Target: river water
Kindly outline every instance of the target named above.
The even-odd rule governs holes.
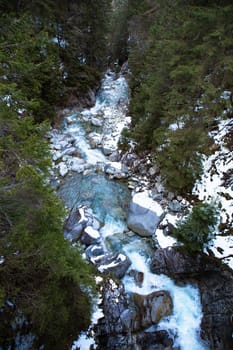
[[[136,286],[134,279],[126,274],[122,281],[128,293],[135,292],[142,294],[147,294],[157,290],[168,290],[173,300],[173,314],[160,322],[157,329],[166,329],[174,340],[175,345],[180,346],[180,350],[203,350],[209,348],[200,340],[200,325],[202,314],[200,299],[198,290],[194,285],[178,286],[167,276],[152,274],[149,269],[151,247],[147,240],[132,234],[127,236],[127,228],[126,221],[128,204],[131,198],[131,194],[125,182],[121,180],[112,180],[103,172],[97,170],[109,163],[109,154],[117,149],[117,144],[121,131],[129,122],[127,115],[127,108],[129,97],[127,81],[123,75],[108,71],[103,79],[101,88],[97,95],[95,107],[79,112],[67,112],[64,121],[62,132],[54,132],[52,140],[55,151],[56,168],[61,171],[64,177],[58,192],[69,208],[76,208],[81,205],[89,206],[101,223],[100,233],[107,249],[116,252],[124,252],[132,262],[131,268],[144,272],[144,281],[141,287]],[[62,142],[66,145],[70,142],[71,147],[75,146],[78,151],[79,157],[83,159],[77,172],[72,167],[77,157],[72,155],[66,154],[59,158],[60,146]],[[81,350],[89,350],[91,343],[95,347],[93,339],[83,335],[74,343],[73,349],[79,346]],[[100,139],[93,148],[90,135],[96,139]],[[92,321],[96,322],[96,316],[102,312],[97,308]],[[114,166],[121,166],[115,162]]]

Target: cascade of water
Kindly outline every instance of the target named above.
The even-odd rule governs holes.
[[[197,287],[192,285],[178,286],[168,277],[164,275],[156,275],[151,273],[148,266],[149,264],[149,259],[141,252],[133,250],[130,245],[124,247],[124,250],[132,261],[132,268],[138,271],[144,271],[144,279],[141,287],[137,286],[133,278],[127,275],[123,280],[127,292],[132,292],[140,294],[148,294],[154,291],[163,290],[167,290],[171,296],[173,301],[173,314],[160,322],[157,329],[163,329],[167,330],[174,340],[176,346],[180,346],[181,350],[202,350],[206,349],[206,345],[201,341],[199,332],[202,313],[200,299]]]
[[[135,285],[133,278],[127,275],[123,280],[127,292],[135,292],[141,294],[147,294],[160,289],[168,290],[173,300],[173,314],[159,323],[158,328],[168,330],[177,345],[179,345],[181,350],[204,350],[205,346],[201,341],[199,334],[200,324],[202,312],[198,289],[193,285],[176,286],[172,280],[165,276],[158,276],[151,273],[148,266],[148,253],[138,237],[134,239],[135,245],[125,239],[121,241],[121,235],[126,227],[125,218],[126,207],[130,199],[130,194],[124,184],[108,180],[103,174],[93,173],[87,176],[78,174],[65,178],[64,183],[59,192],[67,205],[73,208],[81,204],[87,205],[91,207],[103,225],[100,231],[103,240],[115,237],[113,247],[120,247],[133,262],[132,269],[144,272],[144,281],[141,288]],[[69,121],[63,131],[63,136],[70,137],[84,160],[92,165],[100,162],[107,163],[107,158],[99,149],[90,147],[85,128],[86,123],[91,121],[93,117],[98,119],[98,130],[102,138],[106,137],[106,143],[111,150],[116,149],[121,130],[128,122],[126,115],[128,96],[128,89],[126,79],[122,76],[116,77],[115,73],[108,71],[103,79],[102,86],[97,97],[95,106],[80,113],[68,117]],[[84,334],[74,344],[73,349],[79,346],[81,350],[88,350],[93,343],[93,339]]]

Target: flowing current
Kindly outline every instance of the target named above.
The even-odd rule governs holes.
[[[173,314],[161,320],[156,329],[166,329],[174,341],[174,346],[180,346],[180,350],[203,350],[208,348],[200,340],[200,326],[202,311],[198,289],[194,285],[178,286],[167,276],[152,274],[149,269],[151,250],[147,241],[136,235],[125,236],[127,229],[126,220],[127,208],[131,198],[131,194],[125,183],[116,179],[112,180],[98,169],[111,166],[115,169],[122,169],[122,165],[118,162],[109,161],[109,155],[117,150],[117,144],[122,130],[129,123],[129,119],[126,115],[129,95],[127,82],[124,76],[108,71],[103,79],[101,88],[97,95],[95,106],[80,112],[67,111],[62,132],[54,131],[52,139],[53,145],[55,166],[62,176],[63,180],[58,192],[68,207],[73,208],[83,205],[90,207],[102,225],[100,233],[107,250],[115,252],[124,252],[132,262],[131,268],[144,273],[144,280],[141,287],[136,286],[134,279],[126,274],[123,280],[126,292],[134,292],[145,295],[157,290],[167,290],[171,295],[173,302]],[[95,344],[93,338],[84,334],[74,344],[72,349],[89,350],[91,345],[95,348]],[[97,322],[98,317],[103,317],[102,313],[96,305],[96,309],[93,313],[93,323]]]

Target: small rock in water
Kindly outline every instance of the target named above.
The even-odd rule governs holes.
[[[131,264],[131,262],[127,256],[121,253],[117,254],[118,255],[114,254],[108,253],[98,262],[98,269],[101,273],[106,274],[112,273],[116,278],[121,279],[125,274],[128,268]]]
[[[104,250],[102,246],[103,245],[97,244],[92,244],[94,245],[89,245],[85,251],[85,253],[88,259],[94,264],[95,264],[95,260],[98,260],[104,256]]]
[[[141,288],[143,283],[144,277],[144,273],[140,271],[137,271],[132,269],[132,270],[129,271],[129,275],[133,277],[137,286],[139,286]]]

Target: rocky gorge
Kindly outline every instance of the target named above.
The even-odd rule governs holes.
[[[154,164],[148,154],[135,154],[133,146],[125,153],[117,149],[122,129],[130,124],[130,119],[127,115],[127,107],[129,94],[126,76],[128,67],[124,67],[119,75],[109,70],[105,75],[94,106],[83,110],[73,108],[63,111],[63,122],[60,129],[52,129],[49,135],[54,164],[51,182],[67,206],[67,218],[64,228],[64,235],[71,243],[81,245],[86,259],[96,267],[97,274],[103,278],[100,284],[100,301],[101,317],[90,327],[89,334],[84,335],[73,345],[73,349],[107,349],[177,350],[200,349],[228,350],[232,349],[233,316],[232,270],[224,265],[211,254],[205,253],[193,256],[176,246],[176,241],[169,234],[177,219],[183,216],[185,210],[190,204],[186,199],[167,191],[164,186],[158,169]]]

